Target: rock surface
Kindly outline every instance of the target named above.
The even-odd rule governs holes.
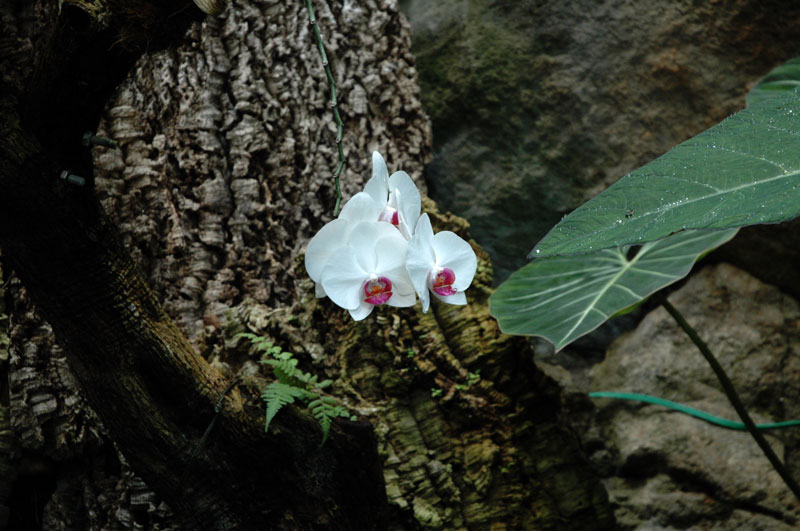
[[[659,406],[621,400],[595,399],[591,405],[584,393],[599,390],[643,393],[668,399],[732,420],[739,420],[706,361],[665,310],[659,307],[648,314],[635,331],[620,338],[608,350],[606,360],[592,368],[585,382],[553,366],[548,370],[570,389],[573,414],[590,457],[605,482],[620,526],[624,529],[795,529],[800,522],[800,506],[748,433],[724,429]],[[725,369],[757,424],[800,418],[800,307],[796,300],[731,265],[722,264],[704,268],[668,299],[699,333]],[[794,476],[800,478],[800,436],[795,428],[770,432],[767,438],[778,456],[785,459]]]
[[[800,7],[774,6],[751,0],[718,3],[681,0],[667,3],[581,0],[573,2],[542,1],[492,2],[484,0],[401,1],[410,19],[425,108],[433,121],[434,159],[425,172],[432,196],[444,208],[469,219],[475,238],[491,255],[500,281],[523,264],[532,246],[563,216],[625,174],[744,107],[744,97],[749,87],[775,66],[797,54],[795,44],[800,36]]]
[[[776,225],[758,225],[742,228],[733,240],[711,255],[711,260],[726,262],[745,270],[765,282],[774,285],[796,299],[800,299],[800,285],[797,281],[797,273],[800,269],[800,218]]]

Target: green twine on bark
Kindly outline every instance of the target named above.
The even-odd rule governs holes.
[[[342,144],[343,134],[343,124],[339,113],[335,82],[331,71],[319,29],[315,18],[311,0],[307,0],[307,8],[309,15],[309,23],[312,27],[317,40],[318,46],[331,92],[331,96],[330,105],[332,109],[337,126],[337,131],[336,142],[338,150],[339,160],[338,166],[334,174],[335,187],[336,191],[336,200],[334,208],[334,217],[338,216],[341,201],[340,176],[344,166],[345,160]]]

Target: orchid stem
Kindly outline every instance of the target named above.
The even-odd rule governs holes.
[[[334,208],[334,217],[338,216],[341,200],[340,176],[344,167],[345,161],[342,144],[343,136],[343,124],[339,113],[337,95],[335,82],[331,71],[322,39],[314,13],[311,0],[307,0],[307,8],[309,15],[309,22],[312,27],[317,40],[318,46],[327,78],[330,87],[331,95],[330,105],[332,109],[337,126],[337,131],[336,142],[338,150],[339,160],[338,166],[334,174],[334,178],[336,193],[336,200]]]
[[[723,369],[708,347],[675,307],[664,298],[661,302],[663,306],[698,348],[715,373],[722,386],[727,397],[748,430],[772,465],[795,496],[800,500],[800,487],[774,452],[747,412],[741,400],[732,383]]]

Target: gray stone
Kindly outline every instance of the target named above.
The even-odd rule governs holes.
[[[650,312],[633,332],[623,336],[610,346],[605,360],[589,372],[589,388],[582,387],[580,377],[558,378],[570,389],[573,417],[594,464],[603,477],[622,529],[792,529],[800,520],[798,503],[748,433],[724,429],[666,408],[629,401],[597,398],[591,408],[583,397],[587,391],[611,391],[643,393],[668,399],[732,420],[739,420],[703,356],[662,307]],[[705,267],[669,298],[708,345],[730,377],[756,424],[800,418],[800,306],[797,301],[733,266],[722,264]],[[800,477],[800,437],[794,429],[771,431],[767,438],[778,456],[786,460],[795,477]],[[550,374],[566,376],[564,369],[551,369]]]
[[[525,256],[542,236],[564,215],[624,175],[745,106],[744,97],[749,87],[770,69],[795,55],[800,29],[800,7],[774,9],[754,0],[740,0],[723,4],[680,0],[667,3],[581,0],[570,2],[542,1],[491,2],[486,0],[401,1],[412,25],[413,49],[419,70],[423,105],[433,121],[434,159],[425,172],[431,195],[443,208],[469,219],[474,237],[493,259],[496,283],[525,263]]]

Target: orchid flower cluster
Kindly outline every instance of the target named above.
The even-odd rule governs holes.
[[[454,233],[445,230],[434,234],[428,214],[421,214],[421,196],[407,172],[399,171],[389,176],[385,161],[377,151],[372,154],[373,172],[363,191],[356,194],[345,204],[338,217],[325,225],[309,242],[305,257],[306,270],[314,282],[317,297],[328,297],[337,305],[348,310],[355,321],[365,319],[376,306],[384,304],[397,307],[414,306],[418,294],[424,313],[429,309],[431,295],[444,302],[459,305],[467,304],[464,292],[472,282],[477,266],[477,258],[470,245]]]

